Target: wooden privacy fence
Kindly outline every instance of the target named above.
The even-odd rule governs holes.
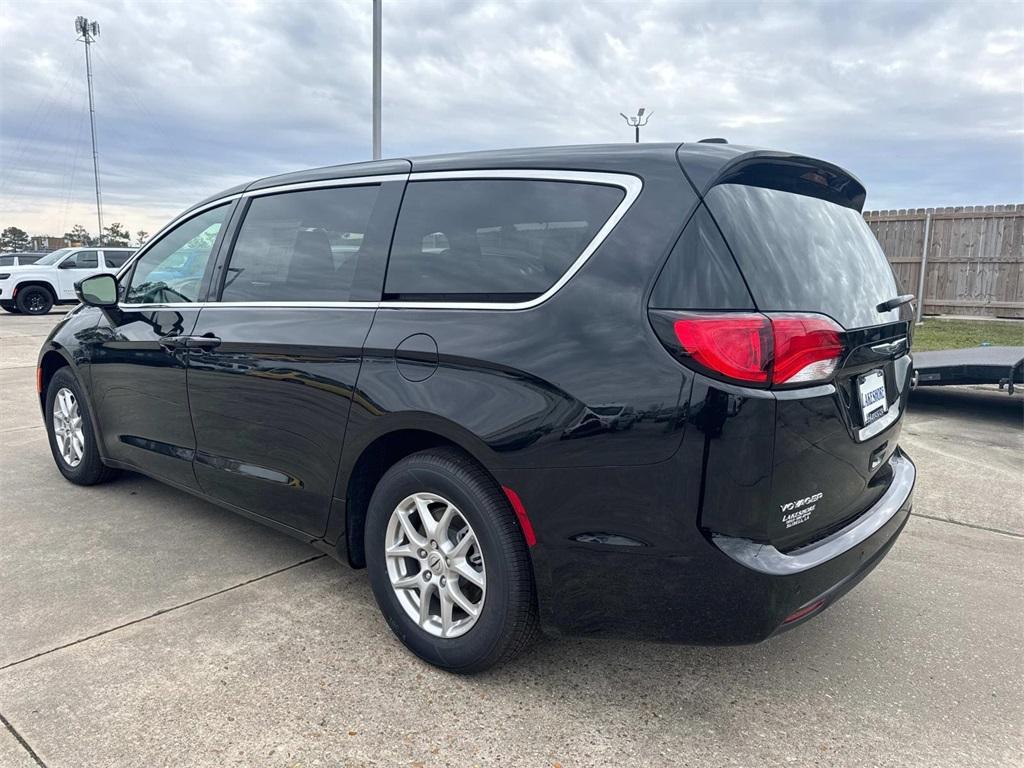
[[[938,208],[865,212],[864,217],[879,241],[893,269],[902,293],[913,293],[922,301],[924,314],[952,314],[1024,318],[1024,204],[1012,205]]]

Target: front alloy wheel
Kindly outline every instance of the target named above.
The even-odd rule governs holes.
[[[50,291],[41,286],[32,285],[20,289],[15,300],[16,306],[20,313],[30,315],[43,315],[48,313],[54,305],[54,298]]]
[[[53,430],[61,457],[71,469],[79,466],[83,457],[85,445],[85,440],[82,417],[75,394],[66,387],[62,387],[56,391],[52,418],[53,424]]]
[[[55,372],[47,385],[45,401],[45,421],[51,452],[58,469],[67,480],[79,485],[91,485],[105,481],[114,476],[116,471],[104,465],[98,449],[96,437],[90,418],[89,404],[84,390],[69,367],[64,366]]]

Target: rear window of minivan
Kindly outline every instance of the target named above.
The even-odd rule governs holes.
[[[900,320],[899,309],[881,313],[875,307],[899,294],[892,270],[877,240],[857,210],[825,200],[791,192],[739,184],[724,184],[713,187],[705,196],[705,202],[736,259],[759,310],[813,312],[829,315],[848,330]]]
[[[573,182],[514,179],[467,179],[411,182],[406,190],[390,255],[385,288],[386,297],[399,299],[500,301],[527,300],[547,292],[584,251],[626,195],[620,187]]]

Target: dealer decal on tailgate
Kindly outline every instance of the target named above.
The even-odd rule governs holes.
[[[782,519],[787,529],[807,521],[816,507],[816,503],[823,498],[823,493],[819,492],[810,496],[780,505],[780,509],[783,514]]]

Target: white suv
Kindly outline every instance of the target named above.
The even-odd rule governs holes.
[[[47,314],[55,303],[77,303],[74,288],[75,283],[94,274],[115,273],[135,251],[131,248],[97,248],[65,248],[50,253],[33,264],[4,267],[0,268],[0,308],[8,312],[36,315]]]

